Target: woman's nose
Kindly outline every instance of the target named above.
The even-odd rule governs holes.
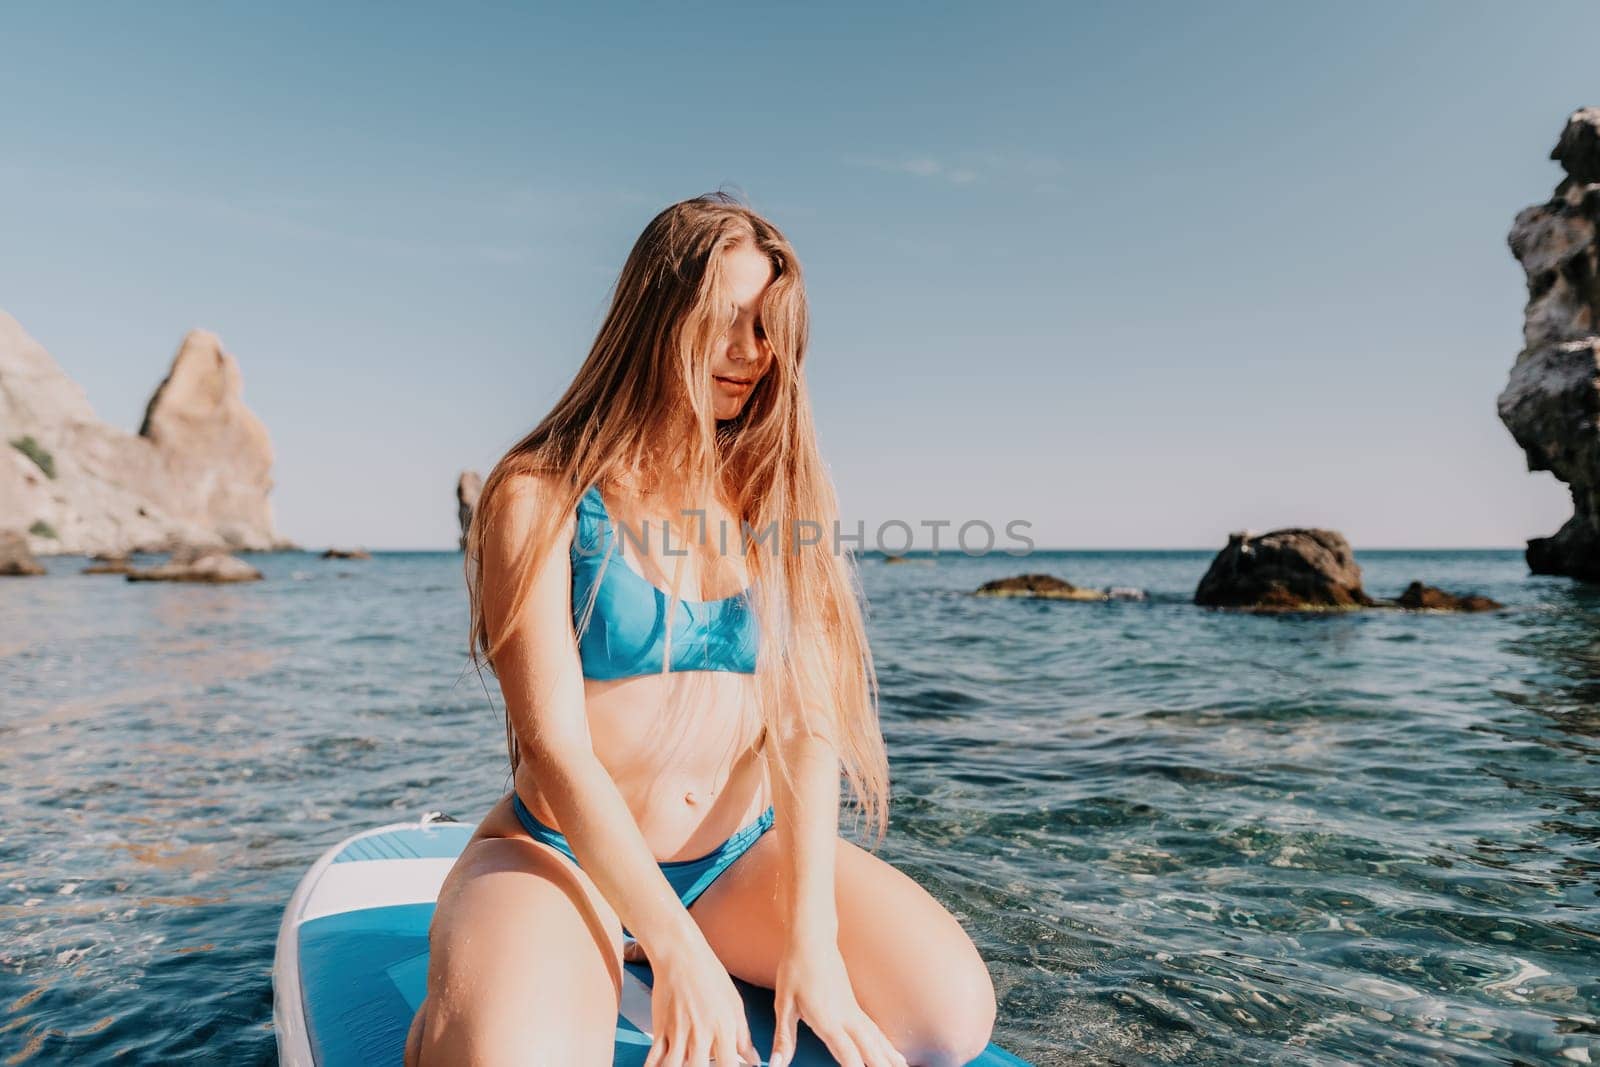
[[[757,348],[752,330],[735,330],[731,335],[729,340],[728,351],[730,358],[745,362],[751,362],[756,358]]]

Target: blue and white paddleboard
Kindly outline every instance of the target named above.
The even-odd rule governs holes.
[[[324,852],[301,880],[288,905],[278,935],[273,975],[275,1023],[280,1067],[399,1067],[410,1023],[425,994],[428,963],[428,930],[440,886],[476,827],[431,811],[416,822],[392,824],[355,834]],[[642,1066],[650,1044],[650,967],[628,963],[625,967],[615,1038],[615,1067]],[[771,991],[735,980],[745,1002],[753,1042],[764,1057],[770,1050],[774,1026]],[[836,1064],[821,1042],[801,1025],[795,1066],[811,1067]],[[972,1067],[1027,1067],[1024,1061],[991,1044]]]

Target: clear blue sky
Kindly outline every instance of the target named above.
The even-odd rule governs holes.
[[[1563,486],[1528,472],[1494,408],[1519,343],[1525,281],[1504,240],[1515,212],[1548,196],[1560,173],[1546,157],[1569,111],[1600,99],[1582,44],[1600,36],[1600,6],[1588,4],[1265,4],[779,5],[606,7],[197,4],[8,7],[1,13],[0,300],[87,390],[101,416],[131,431],[188,327],[215,329],[243,366],[247,399],[273,433],[278,525],[303,545],[452,546],[457,471],[488,468],[558,397],[588,348],[619,266],[643,224],[669,202],[723,186],[741,191],[791,237],[807,270],[814,322],[810,377],[820,432],[847,519],[1029,520],[1038,547],[1221,546],[1229,529],[1315,523],[1342,530],[1357,547],[1513,545],[1556,529],[1570,511]]]

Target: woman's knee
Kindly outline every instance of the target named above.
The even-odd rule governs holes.
[[[992,999],[986,1009],[981,1002],[964,1005],[960,1011],[928,1022],[909,1038],[900,1050],[914,1067],[960,1067],[979,1057],[990,1042],[996,1016]]]
[[[912,981],[919,993],[910,1002],[916,1006],[905,1016],[899,1049],[912,1065],[934,1067],[960,1067],[980,1055],[991,1039],[997,1009],[995,992],[989,972],[971,941],[961,934],[962,945],[954,945],[921,960],[922,972]]]
[[[959,921],[921,886],[889,864],[851,849],[841,853],[840,859],[852,869],[853,892],[860,893],[850,925],[864,974],[876,988],[857,991],[871,998],[884,1020],[880,1025],[911,1064],[962,1065],[979,1056],[990,1041],[996,1016],[996,995],[989,971],[978,949]]]

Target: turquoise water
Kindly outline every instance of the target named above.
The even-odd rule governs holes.
[[[943,553],[931,564],[862,563],[896,789],[891,837],[882,851],[960,915],[990,963],[1002,1004],[996,1040],[1039,1063],[1561,1063],[1600,1060],[1600,590],[1528,576],[1518,552],[1359,552],[1370,593],[1393,596],[1411,579],[1492,595],[1510,610],[1480,617],[1390,613],[1264,618],[1205,611],[1186,603],[1211,553],[1107,552],[974,557]],[[270,971],[277,923],[292,888],[319,851],[356,829],[439,809],[475,821],[506,787],[501,719],[464,659],[465,607],[459,555],[403,552],[357,563],[293,554],[250,557],[268,580],[242,587],[186,588],[78,575],[81,558],[50,559],[51,576],[0,584],[0,1063],[274,1063]],[[1047,570],[1081,585],[1141,586],[1149,601],[1079,604],[967,597],[984,579]]]

